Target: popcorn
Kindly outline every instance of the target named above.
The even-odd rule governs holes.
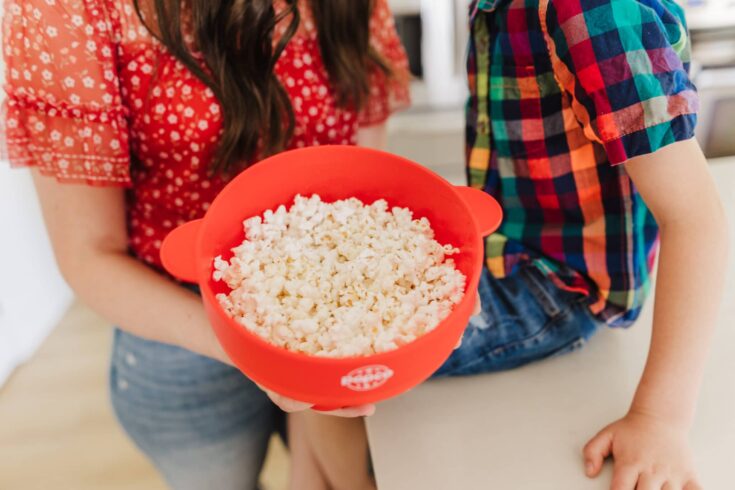
[[[316,194],[309,197],[297,195],[289,210],[283,205],[243,221],[246,240],[232,249],[234,256],[228,261],[219,256],[214,259],[213,280],[223,282],[232,290],[227,294],[218,294],[217,299],[224,310],[245,328],[277,346],[315,356],[338,357],[374,354],[395,349],[434,329],[463,297],[466,278],[456,267],[451,256],[460,252],[458,248],[436,242],[429,220],[425,218],[415,219],[409,208],[390,207],[381,199],[367,205],[355,198],[326,203]]]

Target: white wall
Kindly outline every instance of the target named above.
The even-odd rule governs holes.
[[[4,382],[14,367],[28,358],[57,323],[71,302],[72,294],[62,279],[56,267],[35,194],[29,172],[25,170],[10,169],[6,162],[0,162],[0,386]]]
[[[422,53],[423,79],[426,86],[429,104],[434,107],[453,107],[464,103],[467,95],[467,89],[465,69],[466,49],[468,36],[467,15],[469,0],[420,0],[420,11],[422,26]]]
[[[71,302],[72,293],[63,281],[56,267],[37,201],[30,174],[27,170],[10,169],[6,162],[0,160],[0,387],[15,367],[30,357],[47,335],[57,323]],[[0,56],[0,84],[4,84],[4,65]],[[0,16],[2,16],[2,2],[0,2]],[[0,103],[4,94],[0,90]]]

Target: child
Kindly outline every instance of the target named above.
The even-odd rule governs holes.
[[[472,11],[472,38],[469,64],[471,93],[468,121],[469,174],[471,183],[499,197],[507,215],[499,233],[487,240],[488,265],[494,277],[512,277],[526,267],[560,291],[578,295],[597,323],[615,327],[629,327],[637,317],[650,287],[650,276],[660,239],[660,252],[652,340],[647,365],[628,413],[593,437],[584,449],[585,471],[590,478],[599,474],[605,456],[614,458],[613,490],[699,488],[687,441],[703,367],[721,296],[728,232],[722,208],[704,158],[693,136],[697,107],[696,91],[689,78],[689,43],[683,11],[676,2],[665,0],[572,0],[480,1]]]
[[[502,226],[486,243],[487,269],[479,287],[484,311],[470,323],[460,346],[436,375],[460,375],[506,369],[574,349],[588,339],[598,326],[627,327],[635,321],[650,289],[652,268],[660,245],[653,333],[647,364],[628,412],[594,436],[584,448],[585,473],[592,478],[599,474],[605,457],[614,458],[613,490],[692,490],[700,488],[687,442],[703,368],[721,296],[728,232],[722,209],[705,160],[693,136],[698,102],[689,74],[689,42],[682,9],[671,0],[479,0],[471,6],[471,36],[468,65],[471,94],[467,112],[468,175],[470,184],[494,195],[506,211]]]

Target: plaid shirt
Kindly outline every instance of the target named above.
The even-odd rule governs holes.
[[[506,277],[523,264],[533,264],[562,288],[586,294],[593,315],[612,326],[627,326],[635,319],[650,288],[650,276],[658,242],[658,226],[621,164],[632,157],[651,153],[671,143],[693,137],[698,99],[689,77],[689,42],[683,11],[675,2],[666,0],[480,0],[471,7],[471,38],[468,63],[470,91],[467,114],[468,178],[471,186],[482,188],[500,200],[506,214],[500,230],[486,241],[487,266],[496,277]]]

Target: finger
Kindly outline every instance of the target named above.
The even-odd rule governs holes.
[[[482,307],[481,298],[479,294],[480,293],[477,293],[473,310],[472,315],[473,316],[479,315],[482,311]]]
[[[374,404],[365,405],[353,407],[348,407],[336,410],[325,412],[318,412],[321,414],[330,415],[340,417],[350,418],[366,416],[370,416],[374,414],[376,409]]]
[[[605,428],[592,438],[584,447],[583,452],[585,463],[585,472],[588,477],[595,477],[600,473],[604,459],[610,455],[612,448],[613,433],[609,428]]]
[[[633,467],[616,465],[611,483],[610,490],[636,490],[636,485],[638,480],[639,472]]]
[[[683,490],[703,490],[703,488],[700,484],[696,479],[691,479],[683,486]]]
[[[264,390],[273,403],[277,405],[281,410],[287,413],[290,413],[302,411],[312,408],[313,404],[302,402],[288,398],[282,396],[269,390]]]
[[[257,383],[255,383],[258,388],[262,390],[276,406],[286,413],[290,413],[307,410],[313,406],[313,404],[290,399],[272,391]]]
[[[454,347],[454,350],[458,349],[462,344],[463,336],[461,336],[458,341]]]
[[[647,472],[645,472],[639,475],[637,487],[636,485],[635,490],[661,490],[662,486],[665,482],[663,478],[652,474]]]
[[[672,481],[666,481],[661,488],[661,490],[681,490],[685,488],[684,486],[676,482]]]

